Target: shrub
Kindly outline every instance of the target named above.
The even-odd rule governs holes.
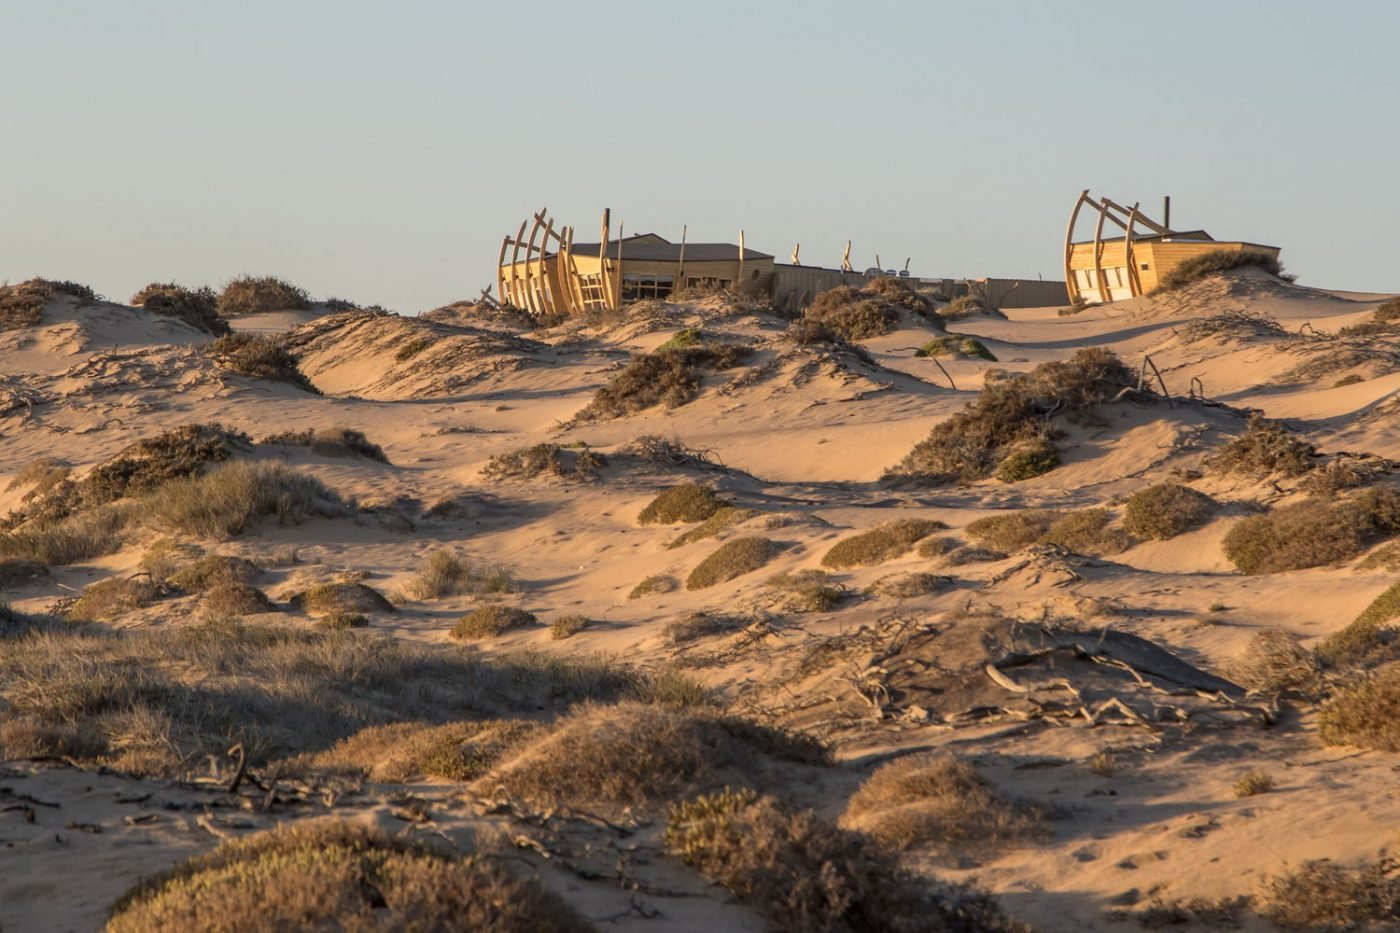
[[[550,625],[551,638],[555,640],[561,640],[569,638],[581,632],[591,624],[590,619],[580,614],[574,613],[557,616]]]
[[[1357,684],[1339,691],[1323,708],[1319,718],[1319,736],[1325,745],[1347,745],[1391,752],[1400,751],[1400,665],[1391,665]]]
[[[841,540],[831,547],[823,557],[821,563],[825,566],[838,569],[878,564],[904,555],[918,542],[937,531],[947,529],[947,525],[940,521],[924,519],[897,519],[877,526],[869,530]]]
[[[231,329],[226,321],[219,317],[217,309],[217,297],[210,288],[188,289],[176,283],[151,283],[135,294],[130,301],[131,305],[164,315],[180,319],[196,329],[218,336],[231,333]]]
[[[951,756],[926,754],[898,759],[877,769],[850,800],[841,825],[867,833],[883,845],[899,849],[924,846],[963,853],[988,849],[1038,833],[1044,816],[1037,809],[1008,802],[969,764]]]
[[[1168,482],[1144,488],[1130,497],[1125,506],[1123,522],[1125,529],[1134,536],[1146,539],[1167,540],[1205,523],[1215,511],[1216,503],[1212,498],[1183,485]]]
[[[242,333],[232,333],[219,338],[204,348],[205,353],[220,367],[235,374],[251,378],[285,382],[316,394],[321,394],[300,370],[296,361],[278,342],[268,336]]]
[[[760,912],[775,933],[898,931],[902,933],[937,933],[950,930],[1007,931],[1017,928],[986,897],[952,886],[933,897],[901,869],[896,859],[862,835],[829,825],[810,811],[795,811],[771,796],[760,796],[750,789],[726,790],[673,805],[669,811],[664,840],[667,848],[709,880],[719,883]]]
[[[396,362],[403,363],[409,361],[434,344],[436,340],[426,335],[412,338],[400,346],[395,353]]]
[[[180,864],[129,890],[113,908],[107,928],[112,933],[178,933],[227,929],[231,918],[239,918],[237,928],[260,933],[309,927],[350,930],[391,929],[581,933],[592,928],[559,898],[532,881],[521,881],[495,862],[471,856],[444,856],[410,840],[390,837],[375,829],[335,819],[293,823],[223,843],[214,851]]]
[[[842,285],[818,294],[804,313],[804,319],[815,322],[846,342],[853,342],[880,336],[890,332],[899,321],[899,309],[868,289],[855,289],[850,286]]]
[[[67,615],[70,620],[92,622],[116,619],[127,612],[150,605],[160,593],[160,588],[147,577],[118,578],[114,577],[93,584],[85,589],[82,595],[69,609]]]
[[[369,618],[362,614],[337,610],[333,610],[316,620],[316,628],[321,630],[334,632],[343,630],[365,628],[369,626]]]
[[[539,731],[539,724],[523,720],[497,720],[453,722],[441,724],[405,722],[367,727],[344,739],[325,751],[303,757],[290,764],[293,768],[358,777],[377,782],[404,783],[425,777],[460,782],[474,780],[484,774],[508,752]]]
[[[1243,798],[1267,793],[1273,790],[1275,786],[1275,782],[1272,776],[1265,771],[1255,770],[1242,775],[1233,786],[1234,795],[1238,798]]]
[[[927,357],[956,356],[966,358],[976,358],[993,362],[998,360],[983,343],[975,338],[948,335],[931,340],[916,351],[916,357]]]
[[[566,479],[585,481],[595,479],[600,468],[608,464],[604,456],[585,447],[568,449],[555,445],[542,443],[531,447],[493,456],[482,470],[483,477],[494,480],[513,479],[532,479],[544,473]]]
[[[451,637],[458,640],[477,639],[496,636],[510,629],[533,625],[538,621],[534,614],[518,608],[496,604],[489,604],[478,607],[462,617],[453,627],[450,632]]]
[[[760,510],[727,506],[722,506],[704,521],[665,544],[668,549],[674,549],[698,541],[716,537],[730,528],[761,514]]]
[[[1216,274],[1247,267],[1255,267],[1291,282],[1293,278],[1285,274],[1282,265],[1275,255],[1250,250],[1236,251],[1222,249],[1207,252],[1187,260],[1169,271],[1160,278],[1156,291],[1161,292],[1173,291]]]
[[[666,489],[645,506],[637,520],[639,525],[688,523],[705,521],[728,504],[717,496],[711,488],[694,482],[686,482]]]
[[[276,607],[268,597],[258,588],[246,583],[231,581],[222,581],[208,588],[203,594],[202,607],[206,616],[222,619],[277,611]]]
[[[704,372],[733,368],[750,354],[749,348],[728,344],[714,344],[662,350],[634,356],[623,369],[595,393],[593,400],[577,416],[582,421],[596,421],[620,417],[663,404],[669,408],[679,407],[693,400],[700,392]]]
[[[1308,500],[1242,519],[1231,528],[1222,541],[1225,554],[1242,573],[1252,574],[1281,572],[1330,564],[1354,558],[1376,541],[1400,531],[1400,518],[1395,514],[1400,495],[1389,486],[1365,491],[1351,499],[1339,501]]]
[[[877,580],[869,589],[877,595],[900,599],[911,598],[935,593],[949,588],[953,582],[950,578],[922,572],[911,572],[890,575]]]
[[[347,427],[308,429],[298,432],[282,432],[265,437],[260,443],[271,445],[296,446],[309,448],[311,452],[324,457],[347,457],[358,456],[388,464],[389,460],[380,446],[368,440],[364,433]]]
[[[1011,453],[997,464],[995,474],[997,479],[1008,484],[1034,478],[1050,472],[1061,464],[1060,453],[1048,437],[1038,437]]]
[[[332,516],[343,513],[344,508],[335,493],[314,478],[274,463],[237,461],[221,466],[203,475],[170,481],[144,498],[144,507],[151,520],[160,526],[197,536],[221,538],[240,534],[258,518],[276,515],[280,523],[298,523],[312,516]]]
[[[945,321],[958,321],[975,315],[991,313],[991,309],[980,294],[970,293],[955,298],[936,312]]]
[[[764,566],[776,555],[780,548],[770,539],[759,537],[734,538],[724,544],[693,569],[686,580],[686,588],[690,590],[702,589],[726,582]]]
[[[1136,385],[1136,378],[1114,354],[1100,347],[1078,350],[1068,361],[1043,363],[1029,373],[1015,374],[987,382],[972,405],[939,424],[895,467],[886,472],[885,481],[931,483],[968,482],[987,477],[1004,459],[1022,448],[1042,448],[1050,443],[1046,417],[1053,412],[1075,417],[1117,397],[1122,390]]]
[[[800,346],[809,346],[820,343],[845,345],[846,341],[833,328],[822,322],[804,317],[793,321],[784,332],[785,337]]]
[[[363,583],[342,581],[322,583],[291,596],[288,601],[296,609],[309,615],[326,615],[334,613],[392,613],[396,611],[392,604],[378,591]]]
[[[1255,634],[1243,654],[1231,667],[1231,676],[1239,683],[1251,691],[1280,692],[1291,690],[1309,691],[1316,687],[1320,672],[1317,654],[1303,647],[1292,633],[1277,629],[1266,629]]]
[[[1400,873],[1394,859],[1384,858],[1377,861],[1353,866],[1342,866],[1326,860],[1308,860],[1295,870],[1270,880],[1260,906],[1260,914],[1281,928],[1314,931],[1347,931],[1361,929],[1384,929],[1367,922],[1372,921],[1389,926],[1400,917]]]
[[[256,314],[273,311],[296,310],[308,310],[311,306],[309,296],[305,291],[282,280],[272,277],[241,276],[227,283],[220,294],[217,303],[218,312],[225,317]]]
[[[1063,512],[1040,509],[1023,509],[1005,514],[989,516],[975,520],[966,526],[965,532],[975,543],[992,547],[1000,551],[1013,552],[1038,542],[1047,534],[1052,526],[1064,516]]]
[[[667,644],[674,647],[705,638],[729,634],[740,630],[747,624],[747,620],[738,616],[715,612],[696,611],[670,622],[663,628],[661,634]]]
[[[0,283],[0,332],[41,324],[43,312],[49,300],[56,294],[65,294],[77,298],[80,305],[90,304],[99,299],[90,287],[75,283],[34,278],[14,285]]]
[[[1400,320],[1400,295],[1382,302],[1374,311],[1372,317],[1372,321],[1383,323]]]
[[[784,593],[783,609],[793,612],[827,612],[836,608],[850,596],[844,587],[832,583],[825,572],[813,569],[773,576],[767,581],[768,585]]]
[[[628,599],[638,599],[652,594],[672,592],[680,588],[679,581],[669,575],[657,574],[646,577],[635,586],[628,594]]]
[[[514,800],[541,808],[564,806],[602,809],[614,812],[626,807],[645,808],[680,794],[715,788],[730,782],[764,782],[776,761],[822,764],[827,761],[825,749],[812,740],[711,711],[628,702],[612,706],[585,705],[565,715],[549,734],[498,766],[482,781],[480,786],[504,790]]]
[[[262,570],[251,561],[241,557],[220,555],[210,555],[164,574],[152,571],[152,575],[185,592],[200,593],[225,584],[250,584],[259,578]],[[143,558],[143,566],[158,563],[160,559],[149,553]]]
[[[518,587],[510,571],[502,566],[479,564],[447,551],[436,551],[430,555],[426,567],[404,587],[404,594],[410,599],[428,600],[457,595],[474,595],[497,594],[516,592]]]
[[[132,520],[131,509],[115,505],[106,505],[52,522],[28,526],[0,534],[0,557],[30,560],[46,565],[65,565],[111,553],[120,549],[124,532]]]
[[[669,350],[690,347],[703,343],[703,337],[701,331],[694,327],[684,327],[656,348],[660,350]]]
[[[957,539],[949,537],[929,537],[920,542],[916,552],[919,557],[926,559],[935,559],[944,557],[959,546]]]
[[[1103,556],[1120,553],[1132,546],[1132,539],[1125,531],[1111,525],[1114,516],[1107,509],[1091,508],[1066,513],[1052,524],[1039,541],[1066,548],[1077,553],[1095,556]]]
[[[1346,664],[1360,661],[1384,644],[1391,624],[1400,614],[1400,583],[1392,585],[1372,601],[1364,611],[1346,627],[1325,639],[1318,648],[1318,654],[1325,660],[1334,665]]]
[[[7,486],[5,491],[12,491],[24,486],[30,487],[23,498],[27,501],[32,498],[45,495],[60,483],[67,479],[71,473],[71,468],[55,458],[46,457],[31,461],[21,470],[13,476]]]
[[[1359,384],[1365,381],[1363,377],[1358,374],[1353,373],[1339,379],[1334,383],[1333,388],[1340,388],[1349,386]]]
[[[48,569],[44,564],[37,561],[22,559],[10,559],[0,558],[0,592],[11,590],[26,585],[39,579],[48,576]],[[5,605],[0,601],[0,606]]]
[[[1218,473],[1236,473],[1257,477],[1265,477],[1273,475],[1298,476],[1314,468],[1314,460],[1318,455],[1315,447],[1287,430],[1281,423],[1267,420],[1260,415],[1252,415],[1242,433],[1226,444],[1206,461],[1209,468]]]

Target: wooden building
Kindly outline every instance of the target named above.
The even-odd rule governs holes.
[[[1155,290],[1164,275],[1184,262],[1210,252],[1222,251],[1241,252],[1250,251],[1277,257],[1281,248],[1242,241],[1218,241],[1202,230],[1176,231],[1170,228],[1170,200],[1165,201],[1163,222],[1159,223],[1142,213],[1136,203],[1129,209],[1107,198],[1093,199],[1086,188],[1076,201],[1071,213],[1065,240],[1065,269],[1069,300],[1096,303],[1110,302],[1145,294]],[[1075,241],[1074,237],[1081,210],[1086,204],[1097,213],[1092,240]],[[1112,223],[1122,234],[1104,237],[1105,222]]]

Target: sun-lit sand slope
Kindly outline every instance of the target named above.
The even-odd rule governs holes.
[[[903,307],[888,333],[853,341],[794,338],[788,321],[728,298],[640,306],[609,319],[530,330],[504,315],[450,308],[415,319],[367,312],[269,314],[233,321],[234,331],[279,339],[314,388],[242,374],[197,326],[142,310],[55,293],[37,324],[0,331],[0,514],[35,515],[49,488],[78,488],[135,443],[187,425],[222,425],[211,456],[184,472],[217,472],[225,459],[264,466],[252,485],[276,483],[278,465],[321,481],[328,497],[304,508],[281,491],[245,527],[195,531],[154,500],[160,485],[105,478],[124,494],[80,507],[126,510],[109,545],[67,561],[0,552],[9,609],[52,625],[92,625],[169,657],[162,681],[113,713],[98,686],[79,697],[21,682],[0,656],[0,770],[0,931],[101,928],[116,898],[138,881],[231,838],[327,815],[411,837],[510,854],[505,867],[540,881],[601,930],[760,930],[775,920],[754,895],[710,882],[663,841],[667,804],[705,790],[749,784],[839,825],[872,833],[913,872],[986,890],[1008,916],[1042,930],[1140,930],[1140,917],[1205,927],[1218,914],[1266,931],[1271,881],[1319,858],[1358,866],[1398,839],[1397,752],[1320,740],[1328,700],[1394,662],[1384,623],[1365,652],[1314,656],[1396,582],[1392,519],[1366,514],[1352,544],[1298,569],[1242,574],[1226,537],[1244,521],[1299,503],[1350,503],[1393,484],[1391,457],[1400,458],[1400,330],[1367,323],[1386,296],[1313,290],[1246,269],[1174,291],[1065,315],[1050,307],[947,321]],[[936,483],[900,464],[917,444],[992,388],[1090,347],[1112,351],[1131,377],[1081,408],[1058,401],[1033,415],[1059,466],[1011,483],[991,475]],[[350,686],[337,693],[290,663],[249,666],[240,648],[217,661],[160,639],[213,626],[289,626],[320,640],[379,638],[491,672],[404,661],[381,681],[332,670]],[[368,725],[508,719],[518,731],[454,780],[411,765],[328,777],[327,748]],[[294,747],[251,720],[201,713],[204,733],[243,739],[241,752],[201,745],[180,729],[133,721],[180,691],[277,681],[277,704],[237,715],[297,716],[334,693],[337,711]],[[624,735],[632,716],[648,734],[691,736],[707,765],[652,799],[582,789],[607,760],[573,735]],[[922,824],[917,795],[881,810],[849,801],[875,771],[927,753],[951,753],[985,779],[991,802],[959,804]],[[620,383],[630,359],[665,347],[701,348],[688,390],[636,411]],[[1298,470],[1234,468],[1221,454],[1249,430],[1252,411],[1285,422],[1281,436],[1316,447]],[[681,724],[647,719],[678,708],[743,719],[827,744],[834,764]],[[1183,484],[1200,514],[1155,538],[1127,520],[1134,494],[1159,483]],[[218,609],[202,584],[171,582],[202,554],[247,558],[238,609]],[[655,684],[669,677],[707,689],[712,707],[673,707],[631,688],[577,686],[602,668]],[[709,487],[728,512],[705,500],[689,521],[638,521],[656,496],[684,482]],[[1304,674],[1284,683],[1249,666],[1261,633],[1283,631]],[[420,574],[443,551],[512,582],[425,588]],[[915,354],[946,333],[976,338],[989,354]],[[90,684],[139,662],[104,655],[75,677]],[[109,579],[135,581],[125,601],[77,598]],[[1239,797],[1236,784],[1255,771],[1273,785]],[[1299,524],[1283,538],[1328,537],[1333,529]],[[322,584],[338,584],[346,604],[319,605]],[[17,621],[0,654],[36,636]],[[565,638],[555,622],[574,615],[585,626]],[[574,681],[552,657],[585,665]],[[961,827],[974,810],[997,827]],[[832,547],[877,528],[882,539]],[[325,635],[327,616],[354,630]]]

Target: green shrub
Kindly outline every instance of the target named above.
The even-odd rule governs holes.
[[[370,441],[362,431],[345,427],[317,429],[307,429],[299,432],[289,431],[270,435],[260,440],[261,444],[305,447],[315,454],[326,457],[349,457],[358,456],[388,464],[389,460],[380,446]]]
[[[220,314],[225,317],[230,317],[288,310],[308,310],[311,306],[309,296],[304,290],[274,277],[241,276],[227,283],[218,297],[217,307]]]
[[[946,321],[958,321],[975,315],[991,313],[991,308],[980,294],[970,293],[953,298],[949,303],[937,311],[939,317]]]
[[[179,319],[199,330],[218,336],[231,333],[231,329],[226,321],[219,317],[217,309],[217,297],[210,288],[188,289],[176,283],[151,283],[135,294],[129,302],[132,306]]]
[[[966,526],[965,533],[975,543],[992,547],[1000,551],[1013,552],[1037,543],[1065,513],[1058,511],[1039,509],[1021,509],[1006,514],[994,515],[974,520]]]
[[[694,482],[686,482],[666,489],[646,505],[638,517],[638,525],[687,523],[702,522],[729,504],[717,496],[711,488]]]
[[[511,593],[518,591],[518,587],[510,571],[499,565],[479,564],[465,557],[446,551],[436,551],[429,556],[427,564],[419,574],[405,586],[405,595],[411,599],[428,600],[457,595],[478,595]]]
[[[1314,468],[1314,460],[1318,455],[1316,448],[1286,429],[1281,423],[1268,420],[1257,414],[1251,416],[1244,431],[1225,445],[1207,460],[1207,465],[1216,473],[1236,473],[1256,477],[1265,477],[1278,474],[1286,476],[1299,476]]]
[[[727,370],[741,363],[752,352],[746,347],[729,344],[705,344],[675,349],[663,349],[634,356],[622,370],[595,393],[593,400],[577,416],[582,421],[596,421],[617,418],[663,404],[668,408],[675,408],[690,402],[699,395],[702,378],[707,371]]]
[[[1400,752],[1400,665],[1392,664],[1380,670],[1373,676],[1340,691],[1324,706],[1319,717],[1319,736],[1325,745],[1346,745],[1390,752]]]
[[[459,619],[450,632],[451,637],[458,640],[477,639],[496,636],[508,630],[536,624],[537,618],[534,614],[518,608],[499,604],[487,604],[473,610]]]
[[[1078,553],[1095,556],[1105,556],[1119,553],[1132,546],[1132,539],[1125,531],[1111,525],[1114,514],[1103,508],[1092,508],[1073,511],[1065,514],[1054,522],[1040,539],[1041,543],[1057,545]]]
[[[635,586],[628,594],[628,599],[638,599],[652,594],[673,592],[679,589],[680,584],[675,578],[664,574],[657,574],[646,577]]]
[[[483,477],[493,480],[516,479],[531,479],[546,474],[572,480],[585,481],[595,479],[600,468],[607,465],[606,457],[584,446],[577,448],[566,448],[556,445],[542,443],[535,446],[493,456],[482,470]]]
[[[1400,493],[1388,486],[1364,491],[1351,499],[1336,501],[1312,499],[1242,519],[1225,536],[1222,543],[1226,555],[1241,572],[1249,574],[1271,573],[1308,568],[1345,561],[1355,557],[1376,541],[1400,532]]]
[[[333,517],[345,511],[336,494],[314,478],[275,463],[236,461],[219,466],[204,475],[172,480],[145,497],[143,502],[146,515],[157,526],[201,537],[223,538],[241,534],[259,517],[276,516],[280,523],[298,523],[314,516]]]
[[[1318,654],[1325,660],[1334,665],[1341,665],[1360,661],[1384,644],[1392,623],[1400,614],[1400,582],[1392,585],[1372,601],[1364,611],[1345,628],[1332,634],[1318,646]]]
[[[828,550],[821,561],[824,566],[839,569],[878,564],[904,555],[918,542],[937,531],[949,527],[944,523],[936,520],[920,519],[897,519],[839,541]]]
[[[964,358],[976,358],[993,362],[998,360],[983,343],[975,338],[948,335],[931,340],[916,351],[916,357],[929,357],[956,356]]]
[[[803,315],[806,320],[813,321],[848,343],[880,336],[890,332],[899,321],[898,308],[868,291],[842,285],[818,294]]]
[[[694,590],[706,588],[729,581],[764,566],[778,553],[779,547],[770,539],[759,537],[735,538],[725,543],[691,571],[686,582],[687,589]]]
[[[756,509],[722,506],[707,519],[668,542],[664,545],[670,550],[698,541],[716,537],[728,529],[760,514]]]
[[[1050,439],[1045,437],[1039,437],[1011,453],[997,465],[995,473],[997,479],[1008,484],[1034,478],[1050,472],[1061,464],[1061,458],[1059,452]]]
[[[1147,539],[1167,540],[1205,523],[1215,511],[1216,503],[1212,498],[1183,485],[1168,482],[1147,487],[1134,494],[1126,503],[1123,522],[1125,529],[1136,537]]]
[[[1156,291],[1161,292],[1173,291],[1216,274],[1247,267],[1259,268],[1275,276],[1291,281],[1293,277],[1285,274],[1282,265],[1275,255],[1249,250],[1237,251],[1222,249],[1207,252],[1187,260],[1169,271],[1160,278]]]
[[[295,359],[275,340],[267,336],[243,333],[232,333],[221,337],[205,347],[205,351],[217,365],[235,374],[251,378],[285,382],[316,394],[321,394],[301,371]]]
[[[687,327],[680,330],[657,348],[659,350],[666,350],[681,349],[694,346],[703,343],[703,337],[701,331],[694,327]]]

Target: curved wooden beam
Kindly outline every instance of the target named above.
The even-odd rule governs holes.
[[[510,238],[507,234],[503,239],[498,259],[497,272],[497,296],[502,302],[506,301],[504,286],[504,270],[505,256],[507,248],[511,242]]]
[[[523,244],[524,235],[529,221],[525,220],[521,224],[514,241],[514,249],[512,254],[510,282],[510,304],[514,307],[522,307],[517,290],[518,266],[520,249]]]
[[[850,263],[850,253],[852,244],[849,239],[846,244],[842,259],[841,270],[843,272],[852,272],[853,268]]]
[[[533,315],[540,314],[532,281],[532,259],[537,250],[535,243],[542,220],[541,212],[534,215],[527,243],[527,247],[525,267],[524,296],[526,310]]]
[[[1139,218],[1139,210],[1140,202],[1134,204],[1128,215],[1127,225],[1125,229],[1125,261],[1128,271],[1129,285],[1131,292],[1134,297],[1142,294],[1142,287],[1133,250],[1133,228],[1135,223]]]
[[[1081,296],[1071,266],[1073,243],[1073,234],[1080,210],[1089,197],[1089,189],[1085,189],[1077,199],[1071,212],[1066,232],[1064,263],[1068,296],[1072,304],[1079,300]]]
[[[557,301],[550,278],[546,258],[546,251],[551,238],[557,236],[553,229],[553,218],[547,218],[539,257],[541,282],[541,300],[545,313],[553,314],[560,310],[557,306]]]
[[[1099,301],[1107,301],[1107,289],[1102,267],[1102,230],[1107,212],[1106,206],[1097,205],[1099,210],[1099,218],[1096,224],[1093,245],[1095,280],[1099,294]]]

